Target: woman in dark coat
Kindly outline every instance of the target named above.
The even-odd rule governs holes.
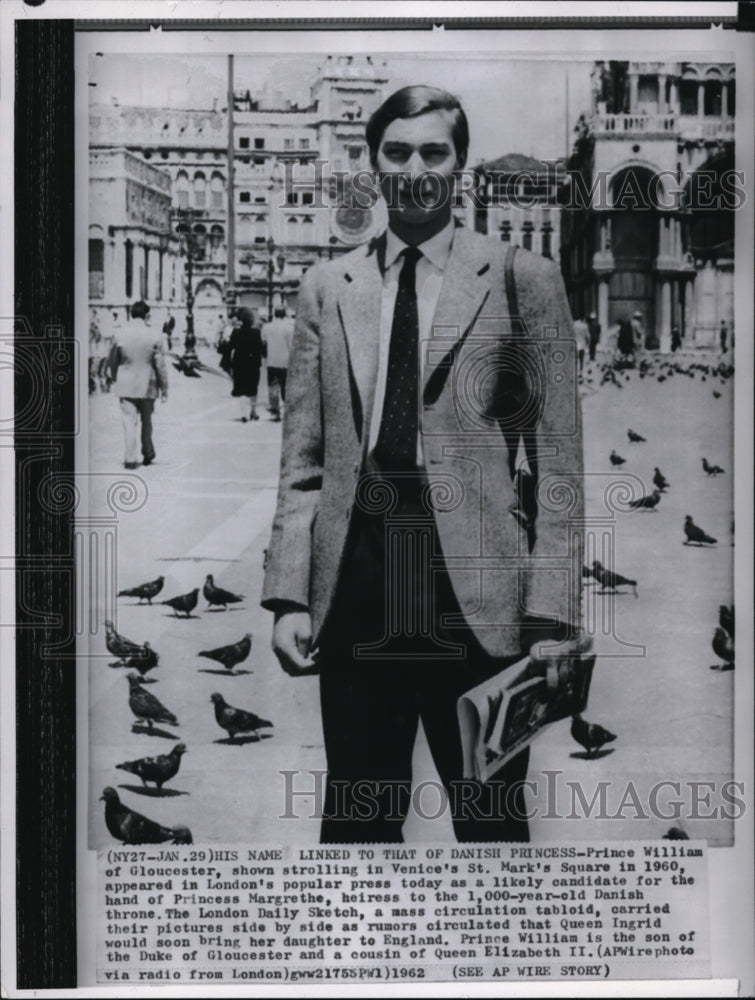
[[[241,418],[242,422],[259,419],[256,410],[256,402],[263,351],[261,331],[250,308],[242,307],[237,312],[239,323],[234,329],[230,338],[230,359],[233,382],[232,395],[238,398],[242,414]]]
[[[628,358],[634,358],[635,347],[634,336],[631,324],[627,318],[621,318],[619,325],[619,332],[617,346],[619,353]]]

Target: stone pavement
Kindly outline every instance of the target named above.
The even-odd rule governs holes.
[[[181,621],[168,607],[121,598],[116,601],[116,629],[135,641],[149,640],[161,657],[148,689],[178,716],[180,726],[152,736],[133,731],[125,669],[110,666],[101,623],[113,609],[100,599],[89,656],[90,845],[98,848],[111,843],[98,799],[105,785],[118,787],[124,802],[167,825],[186,823],[197,841],[316,844],[320,825],[315,819],[284,819],[284,771],[321,772],[324,767],[317,678],[291,679],[281,671],[270,649],[271,616],[259,607],[262,567],[276,496],[281,427],[266,414],[263,371],[258,422],[241,424],[227,377],[209,373],[189,380],[170,367],[170,400],[155,409],[156,464],[128,473],[122,468],[122,435],[116,395],[97,395],[89,399],[90,514],[107,513],[107,484],[131,481],[140,497],[133,511],[119,514],[114,572],[117,590],[165,575],[161,600],[195,588],[212,572],[217,584],[247,597],[227,611],[208,610],[201,595],[194,617]],[[673,821],[639,818],[624,796],[631,781],[644,803],[654,782],[724,781],[732,771],[733,674],[708,669],[716,659],[710,648],[719,603],[732,602],[732,386],[678,376],[663,384],[631,374],[623,389],[586,383],[583,401],[587,510],[598,545],[612,535],[615,570],[638,581],[638,595],[597,596],[593,585],[585,587],[587,621],[599,652],[586,718],[603,724],[619,735],[605,756],[586,761],[569,735],[569,720],[552,725],[534,742],[529,775],[539,785],[534,801],[545,812],[547,780],[557,785],[561,819],[533,819],[532,839],[631,839],[660,835]],[[180,771],[159,796],[115,766],[117,762],[168,751],[178,738],[188,746]],[[275,723],[258,742],[223,743],[209,698],[212,692]],[[621,511],[621,496],[606,507],[606,488],[620,479],[652,489],[653,466],[658,465],[672,485],[655,513]],[[234,677],[196,652],[238,640],[247,630],[255,634],[251,655]],[[615,816],[624,800],[623,818],[583,820],[572,809],[570,782],[578,782],[589,802],[602,780],[608,783],[605,813]],[[448,816],[433,821],[412,815],[405,828],[406,839],[452,840]],[[699,819],[682,823],[689,834],[725,844],[731,837],[731,823]],[[712,549],[682,546],[682,521],[686,513],[720,540]],[[422,737],[415,752],[415,782],[438,780]],[[701,470],[702,454],[726,468],[726,475],[708,479]],[[302,818],[311,813],[314,797],[298,796],[293,809]],[[683,783],[681,796],[666,789],[659,799],[660,806],[677,797],[689,803],[690,791]],[[612,447],[628,460],[617,474],[607,459]],[[293,778],[297,790],[314,786],[316,779],[305,772]],[[625,432],[629,426],[647,438],[647,444],[630,445]],[[201,359],[215,366],[215,352],[199,349]],[[431,813],[438,801],[429,794],[423,805]],[[722,802],[715,792],[708,811]],[[608,562],[597,550],[589,556]]]

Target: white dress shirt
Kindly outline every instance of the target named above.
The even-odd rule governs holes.
[[[418,246],[422,255],[417,261],[415,275],[415,288],[417,300],[419,335],[419,384],[421,388],[426,344],[432,334],[432,324],[440,293],[445,270],[451,250],[455,229],[453,218],[440,232]],[[368,452],[372,452],[376,445],[379,432],[385,396],[389,349],[399,277],[404,260],[400,255],[407,245],[388,228],[386,238],[381,307],[379,354],[377,378],[369,437]],[[421,443],[421,409],[417,445],[417,461],[420,466],[423,459]]]

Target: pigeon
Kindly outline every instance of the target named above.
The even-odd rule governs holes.
[[[706,458],[704,456],[702,459],[702,463],[704,471],[706,472],[708,476],[715,476],[720,474],[724,474],[725,470],[719,466],[714,464],[714,465],[709,464]]]
[[[661,496],[660,490],[656,489],[650,495],[646,495],[635,500],[629,501],[629,506],[636,509],[654,510],[659,503]]]
[[[616,735],[597,724],[589,723],[582,719],[581,715],[577,714],[572,717],[571,734],[576,741],[586,749],[588,756],[592,756],[593,752],[600,749],[604,744],[616,740]]]
[[[704,532],[701,528],[694,524],[692,517],[686,514],[684,524],[684,531],[687,539],[682,544],[687,545],[693,543],[700,545],[705,544],[716,544],[717,540]]]
[[[263,570],[267,570],[269,562],[269,549],[265,548],[263,551],[263,562],[262,566]]]
[[[139,721],[146,721],[151,730],[154,722],[163,723],[177,726],[178,722],[175,716],[153,695],[142,687],[141,678],[131,671],[127,676],[129,683],[129,705],[133,713]]]
[[[242,709],[235,708],[227,704],[221,694],[213,693],[210,700],[214,703],[216,720],[219,726],[227,731],[231,740],[239,733],[252,733],[259,738],[257,731],[261,728],[272,727],[273,723],[260,718],[253,713]]]
[[[635,432],[630,428],[627,432],[630,443],[635,443],[646,442],[645,438],[639,434]]]
[[[118,764],[115,767],[140,777],[145,788],[148,781],[153,781],[159,790],[164,783],[174,777],[178,772],[183,754],[187,749],[185,743],[177,743],[169,753],[152,757],[147,757]]]
[[[615,591],[620,587],[625,585],[631,587],[636,598],[638,597],[637,586],[637,582],[605,569],[599,561],[594,559],[592,573],[601,586],[601,590],[610,590]]]
[[[156,651],[152,649],[149,642],[146,640],[140,651],[129,658],[126,665],[129,668],[138,670],[142,677],[152,669],[158,665],[159,659],[159,655]]]
[[[244,600],[244,596],[234,594],[221,588],[215,586],[212,574],[208,574],[204,583],[203,592],[205,598],[208,602],[208,606],[217,605],[222,605],[225,609],[228,603],[238,603]]]
[[[726,664],[725,669],[732,669],[734,665],[734,640],[730,637],[722,627],[716,627],[712,643],[713,652]],[[711,669],[724,669],[721,665],[716,664]]]
[[[671,485],[669,483],[661,472],[658,467],[654,467],[654,473],[653,482],[657,489],[663,492]]]
[[[160,576],[154,580],[129,589],[120,591],[117,596],[137,597],[140,604],[145,598],[151,606],[152,600],[162,589],[164,582],[164,577]]]
[[[201,651],[197,655],[216,661],[222,664],[227,670],[232,671],[235,666],[247,659],[251,650],[253,637],[251,633],[247,633],[241,640],[236,643],[211,650]]]
[[[619,455],[613,450],[610,455],[610,460],[613,466],[619,466],[625,464],[626,460]]]
[[[724,629],[734,640],[735,632],[735,623],[734,608],[733,606],[729,607],[725,605],[719,605],[719,623],[722,629]]]
[[[721,392],[716,390],[713,390],[712,394],[714,398],[718,399],[721,398]]]
[[[105,787],[99,801],[105,801],[105,821],[109,832],[117,840],[130,845],[149,843],[155,844],[169,842],[177,844],[192,844],[192,836],[188,827],[180,825],[170,828],[151,820],[121,803],[118,793],[111,787]]]
[[[174,610],[175,617],[178,617],[178,611],[184,612],[186,618],[190,617],[192,612],[198,603],[199,588],[195,588],[193,591],[161,602],[164,605],[171,606]]]
[[[113,655],[124,661],[130,656],[137,655],[143,651],[143,646],[132,641],[121,635],[114,629],[112,621],[106,619],[105,623],[106,637],[106,646],[109,652]]]
[[[673,840],[689,840],[689,836],[679,827],[673,826],[663,835],[662,839]]]

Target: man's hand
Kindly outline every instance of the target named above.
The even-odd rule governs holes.
[[[276,612],[272,643],[272,647],[284,671],[292,677],[306,676],[319,673],[319,668],[310,653],[312,635],[311,618],[308,610],[297,605],[283,607]]]

